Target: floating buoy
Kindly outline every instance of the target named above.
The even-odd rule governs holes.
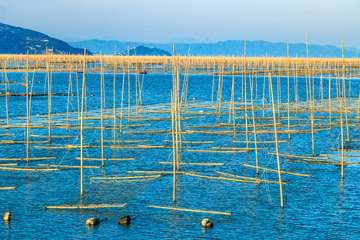
[[[195,101],[195,98],[192,98],[193,101]]]
[[[202,109],[201,111],[200,109],[199,113],[203,113]]]
[[[265,101],[268,101],[268,99],[265,99]]]
[[[91,96],[95,96],[93,93]]]
[[[75,94],[72,94],[72,96],[75,96]]]
[[[242,98],[238,98],[238,100],[242,100]]]
[[[86,225],[89,226],[99,225],[100,221],[98,218],[91,218],[86,221]]]
[[[208,218],[206,218],[202,220],[201,223],[203,228],[212,228],[213,227],[213,223],[211,221],[210,222]]]
[[[118,220],[118,224],[121,225],[129,225],[131,220],[130,216],[127,216],[123,217]]]
[[[11,212],[6,212],[3,218],[4,221],[10,221]]]

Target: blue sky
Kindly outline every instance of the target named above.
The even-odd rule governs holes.
[[[360,0],[254,0],[250,1],[238,0],[225,0],[221,1],[205,0],[134,0],[128,1],[116,0],[0,0],[0,22],[7,24],[40,31],[50,36],[69,41],[95,39],[152,42],[168,42],[172,39],[191,38],[201,42],[212,42],[243,39],[247,36],[247,40],[263,40],[273,42],[287,42],[294,43],[305,42],[305,32],[308,32],[309,43],[314,44],[341,46],[341,37],[344,37],[345,48],[353,47],[360,48]]]

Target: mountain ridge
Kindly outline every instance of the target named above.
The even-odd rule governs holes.
[[[117,55],[124,56],[170,56],[172,55],[168,52],[158,48],[151,47],[147,47],[140,45],[142,46],[135,47],[122,52],[117,54]]]
[[[45,54],[47,48],[54,54],[84,54],[84,49],[76,48],[71,46],[67,43],[61,40],[54,38],[50,37],[43,33],[29,29],[22,28],[0,23],[0,54],[26,54],[28,50],[30,54]],[[88,56],[93,54],[87,49]]]
[[[175,43],[175,53],[183,56],[187,56],[190,48],[190,55],[195,56],[244,56],[244,40],[228,40],[215,43],[195,43],[191,44],[187,43]],[[76,42],[69,42],[69,45],[76,47],[85,47],[95,53],[101,50],[105,54],[113,55],[115,44],[117,47],[117,51],[121,52],[125,51],[129,48],[137,47],[142,45],[148,47],[155,47],[173,53],[173,44],[163,43],[128,42],[101,40],[93,39],[93,40],[80,41]],[[263,57],[267,56],[274,57],[287,57],[287,43],[279,42],[275,43],[262,40],[258,40],[254,41],[247,41],[246,49],[247,49],[246,55],[250,57]],[[333,57],[342,58],[342,50],[333,45],[321,45],[309,44],[309,57],[320,57],[329,58]],[[307,57],[306,44],[304,43],[296,43],[294,44],[289,44],[289,57]],[[344,52],[345,57],[350,58],[357,57],[360,53],[356,52],[351,49],[345,49]]]

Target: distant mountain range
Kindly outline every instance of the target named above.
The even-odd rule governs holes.
[[[244,56],[244,40],[230,40],[213,43],[195,43],[191,44],[191,49],[189,43],[175,43],[175,53],[183,56],[187,56],[189,52],[193,56]],[[88,41],[69,42],[69,45],[79,48],[83,48],[85,47],[95,54],[99,54],[100,50],[101,50],[103,54],[114,55],[115,44],[117,48],[117,52],[122,52],[130,48],[141,46],[152,47],[162,49],[171,53],[173,52],[173,44],[150,43],[136,42],[104,41],[106,40],[86,40]],[[247,41],[246,52],[246,56],[258,56],[287,57],[287,43],[275,43],[263,41]],[[342,58],[342,50],[332,45],[319,45],[309,44],[309,57],[322,57],[326,58],[331,57]],[[289,44],[289,57],[307,57],[306,44],[302,43],[298,43],[296,44]],[[344,54],[346,58],[353,58],[360,55],[360,50],[352,48],[353,49],[345,49]]]
[[[117,54],[117,55],[126,56],[135,56],[133,55],[140,56],[170,56],[172,55],[168,52],[161,49],[156,48],[152,47],[139,46],[127,50]]]
[[[116,45],[117,55],[127,55],[128,48],[131,48],[129,54],[144,55],[168,55],[173,52],[173,44],[169,43],[155,43],[129,42],[98,40],[92,40],[72,42],[67,43],[58,39],[52,38],[42,33],[36,31],[8,25],[0,23],[0,54],[26,54],[28,50],[30,54],[46,54],[46,47],[51,50],[54,54],[83,54],[86,47],[88,55],[96,54],[100,54],[100,50],[104,55],[113,55]],[[229,40],[215,43],[175,43],[175,53],[186,57],[189,53],[193,56],[244,56],[244,40]],[[261,41],[247,41],[246,50],[246,55],[250,57],[258,56],[287,57],[287,43],[274,43],[259,40]],[[309,57],[322,57],[326,58],[331,57],[342,58],[342,50],[332,45],[317,45],[309,44]],[[289,44],[289,57],[307,57],[306,45],[303,43]],[[360,49],[354,48],[350,48],[344,50],[345,58],[352,58],[360,56]],[[188,41],[197,41],[193,39],[182,39]]]
[[[54,54],[84,54],[84,49],[73,47],[65,42],[48,36],[42,33],[35,31],[18,27],[16,27],[0,23],[0,54],[26,54],[28,50],[30,54],[46,54],[46,47]],[[93,54],[87,50],[88,56]]]

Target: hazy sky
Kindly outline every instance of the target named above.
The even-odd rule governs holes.
[[[193,38],[202,42],[214,42],[228,40],[239,40],[245,37],[249,40],[263,40],[273,42],[287,42],[294,43],[305,42],[305,32],[308,32],[309,44],[325,44],[341,46],[341,37],[344,37],[345,48],[354,47],[360,48],[360,0],[224,0],[220,1],[206,0],[128,0],[30,0],[0,0],[0,22],[7,24],[40,31],[50,36],[67,41],[85,40],[94,39],[151,42],[167,42],[172,39],[179,38]]]

